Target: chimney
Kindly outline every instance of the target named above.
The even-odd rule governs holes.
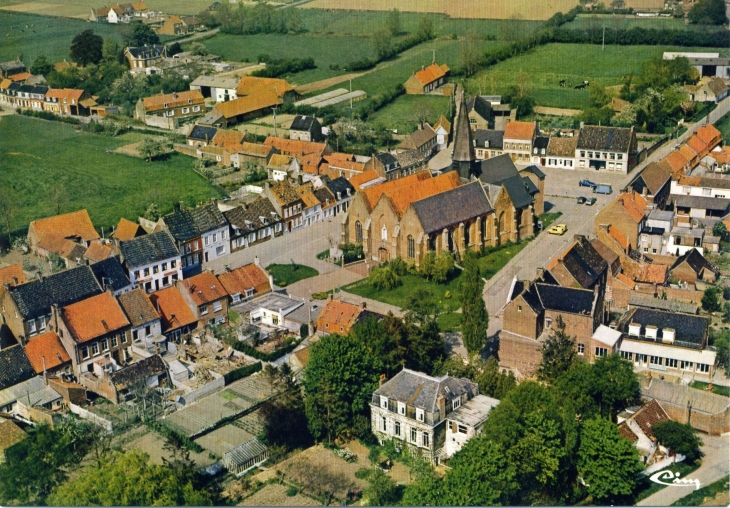
[[[537,267],[536,270],[536,278],[542,278],[544,270],[545,269],[541,267]]]
[[[599,226],[600,230],[606,232],[607,234],[610,226],[610,224],[600,224]]]
[[[379,386],[381,386],[387,381],[387,377],[384,373],[380,375],[379,380]]]
[[[328,294],[327,302],[328,301],[330,302],[333,301],[333,296],[332,294]]]
[[[48,384],[46,366],[45,358],[46,357],[42,356],[42,360],[43,372],[44,383],[47,385]]]
[[[4,282],[4,286],[6,291],[10,289],[10,283],[8,282]]]
[[[443,420],[446,416],[446,400],[444,395],[443,394],[439,394],[437,398],[437,404],[439,411],[439,418]]]
[[[574,241],[578,242],[582,244],[585,240],[585,236],[580,234],[575,234],[574,237]]]
[[[259,267],[260,267],[260,260],[258,256],[255,256],[254,260],[254,264]]]
[[[368,308],[367,307],[367,304],[364,300],[361,304],[361,308],[364,309]]]

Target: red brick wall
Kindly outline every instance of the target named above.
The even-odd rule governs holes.
[[[529,377],[534,374],[541,361],[542,357],[540,346],[538,341],[518,336],[503,330],[500,333],[499,358],[500,366],[519,370],[521,374]]]
[[[502,323],[503,330],[522,336],[531,338],[536,340],[542,330],[542,318],[535,314],[531,307],[525,302],[522,296],[518,296],[506,306],[503,312]]]

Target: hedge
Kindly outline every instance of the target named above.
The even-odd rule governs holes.
[[[42,111],[22,110],[18,109],[18,112],[22,115],[26,116],[39,118],[51,121],[56,121],[70,124],[74,125],[78,125],[81,123],[79,119],[75,118],[67,117],[63,117],[52,113],[47,111]]]
[[[196,453],[200,453],[204,450],[199,444],[194,442],[188,437],[168,427],[156,420],[147,418],[143,421],[145,425],[165,438],[182,446]]]
[[[299,339],[284,347],[270,353],[263,353],[248,344],[244,342],[238,342],[234,343],[233,348],[259,360],[268,362],[272,362],[291,352],[300,344],[303,339]]]
[[[262,370],[262,364],[260,361],[253,364],[247,365],[229,372],[224,376],[226,386],[227,385],[235,381],[251,375]]]

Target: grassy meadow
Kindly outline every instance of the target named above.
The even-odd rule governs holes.
[[[56,214],[57,203],[49,199],[52,189],[60,184],[65,191],[60,202],[61,213],[86,208],[97,228],[114,226],[122,216],[133,221],[144,212],[150,203],[157,203],[160,212],[168,213],[177,202],[193,205],[213,197],[220,197],[221,193],[192,170],[192,158],[179,154],[173,154],[162,160],[150,163],[137,158],[105,152],[137,140],[135,135],[115,138],[77,131],[74,126],[32,118],[11,115],[0,118],[0,158],[3,168],[0,174],[0,186],[11,188],[18,205],[12,225],[15,234],[24,233],[30,221]]]
[[[636,27],[647,29],[670,30],[678,30],[701,31],[723,29],[720,27],[701,25],[685,24],[683,19],[676,18],[623,16],[617,15],[580,14],[571,22],[567,23],[562,27],[569,29],[601,30],[604,25],[606,28],[606,37],[609,41],[611,30],[621,29],[630,29]]]
[[[442,114],[450,119],[450,98],[445,96],[421,95],[402,95],[392,102],[369,116],[368,122],[374,125],[381,125],[389,129],[397,129],[398,134],[405,134],[416,130],[421,113],[425,114],[428,122],[433,124]]]
[[[98,8],[106,4],[102,1],[94,0],[0,0],[0,7],[3,11],[3,15],[8,11],[40,14],[50,16],[57,16],[71,18],[88,19],[92,7]],[[146,0],[147,7],[152,10],[173,14],[195,14],[208,8],[213,0]],[[116,2],[107,2],[106,5],[112,5]]]

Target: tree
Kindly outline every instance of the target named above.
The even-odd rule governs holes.
[[[429,461],[421,458],[416,458],[413,462],[409,473],[412,477],[414,481],[405,488],[402,501],[402,506],[438,506],[444,504],[443,497],[443,481],[438,477]]]
[[[611,102],[611,97],[604,86],[596,81],[593,81],[589,87],[589,100],[595,107],[600,108]]]
[[[436,256],[435,251],[428,251],[424,256],[419,268],[419,273],[428,280],[432,277]]]
[[[18,211],[19,198],[17,194],[11,186],[7,185],[0,185],[0,219],[7,236],[8,246],[12,245],[11,231],[12,233],[12,223]]]
[[[49,189],[48,196],[49,201],[55,205],[56,214],[60,216],[62,207],[69,199],[68,193],[66,189],[64,184],[60,182],[55,182],[53,186]]]
[[[578,451],[578,474],[583,480],[589,493],[596,504],[610,505],[619,504],[632,504],[631,496],[637,484],[637,479],[643,470],[637,448],[628,440],[621,437],[616,425],[603,418],[594,418],[583,423],[581,430],[580,445]]]
[[[612,0],[610,5],[612,9],[616,10],[620,10],[624,8],[625,4],[624,0]]]
[[[160,40],[158,35],[152,27],[140,21],[134,21],[126,27],[125,39],[128,45],[136,47],[139,46],[159,44]]]
[[[541,347],[542,353],[542,358],[541,363],[538,369],[538,377],[544,381],[553,381],[567,371],[575,361],[577,355],[575,338],[568,335],[565,331],[566,326],[562,318],[562,316],[558,315],[555,328],[549,333],[547,338]]]
[[[489,324],[489,317],[486,307],[483,293],[484,283],[479,265],[475,256],[467,255],[464,264],[464,268],[459,286],[461,294],[462,312],[462,333],[463,341],[469,353],[479,353],[484,347],[487,340],[487,332]]]
[[[556,380],[554,384],[565,400],[570,400],[574,407],[578,418],[582,420],[588,419],[600,414],[598,403],[593,395],[594,374],[593,365],[585,362],[574,362],[570,368]]]
[[[112,39],[108,39],[104,41],[102,48],[102,58],[104,62],[111,63],[115,63],[122,64],[125,60],[123,48],[116,41]]]
[[[356,323],[351,330],[351,335],[363,345],[376,357],[380,359],[383,365],[383,372],[389,378],[401,370],[405,363],[409,347],[408,334],[403,321],[394,317],[391,313],[379,321],[370,317],[361,322]]]
[[[263,438],[269,445],[283,446],[287,451],[310,446],[312,442],[312,437],[308,429],[304,401],[299,390],[294,389],[272,401],[268,401],[262,405],[260,412],[263,422]]]
[[[31,74],[36,75],[40,75],[45,76],[49,74],[54,70],[53,66],[47,59],[44,55],[38,55],[33,62],[30,70]]]
[[[138,153],[147,161],[150,162],[156,157],[165,153],[165,148],[164,144],[160,139],[151,137],[145,137],[137,148]]]
[[[102,60],[103,56],[102,50],[104,41],[102,37],[94,34],[93,30],[88,29],[75,36],[72,42],[70,50],[70,58],[75,62],[82,66],[90,64],[97,64]]]
[[[701,300],[701,304],[703,309],[709,312],[716,312],[721,310],[721,305],[719,299],[720,289],[714,286],[710,286],[704,291],[703,296]]]
[[[209,54],[209,49],[204,44],[196,42],[194,42],[191,46],[191,47],[190,51],[192,55],[199,56],[205,56]]]
[[[725,4],[723,0],[698,0],[692,7],[688,13],[688,17],[691,23],[697,24],[714,25],[720,25],[727,24],[728,20],[726,12]]]
[[[715,346],[718,362],[718,366],[723,368],[725,371],[726,377],[730,377],[730,332],[726,328],[717,336],[711,331],[710,335],[711,345]]]
[[[468,33],[461,49],[461,65],[464,75],[467,77],[471,76],[478,71],[483,62],[483,53],[480,48],[479,37],[473,33]]]
[[[472,377],[474,381],[478,383],[480,393],[500,400],[506,396],[509,392],[517,386],[517,382],[514,374],[510,371],[500,372],[497,359],[492,355],[486,362],[481,372]],[[472,376],[463,376],[467,378]]]
[[[387,475],[382,469],[376,467],[371,470],[367,477],[368,485],[363,492],[363,497],[367,500],[368,506],[392,506],[397,505],[400,498],[400,490],[393,479]]]
[[[416,34],[417,39],[424,41],[432,39],[434,36],[435,29],[433,20],[431,16],[424,16],[420,18]]]
[[[391,290],[401,285],[400,279],[393,269],[389,266],[385,266],[383,267],[375,267],[368,276],[368,280],[371,285],[378,290]]]
[[[697,434],[697,430],[693,428],[688,424],[684,424],[671,420],[666,420],[653,425],[652,430],[658,442],[670,450],[678,454],[685,455],[688,463],[693,463],[704,455],[700,449],[703,443]]]
[[[389,58],[395,54],[395,51],[393,45],[393,35],[388,31],[384,29],[378,31],[373,34],[373,47],[377,60],[383,60]]]
[[[437,255],[434,262],[432,273],[433,280],[438,283],[443,283],[447,282],[455,267],[454,259],[451,253],[446,251],[443,251]]]
[[[385,27],[388,33],[393,37],[398,36],[401,30],[401,25],[400,14],[399,10],[395,8],[388,12],[385,23]]]
[[[728,231],[727,228],[723,222],[719,221],[713,226],[712,232],[713,231],[713,236],[717,236],[724,240],[727,238]]]
[[[593,366],[593,382],[591,394],[598,403],[599,411],[604,415],[615,421],[617,413],[623,410],[633,401],[639,399],[639,384],[631,361],[616,354],[609,354],[598,359]]]
[[[83,506],[94,505],[112,506],[116,505],[135,506],[212,505],[212,500],[206,491],[196,487],[190,479],[191,474],[165,466],[149,464],[149,456],[136,449],[115,455],[115,460],[110,460],[101,467],[88,467],[83,470],[80,476],[54,489],[48,500],[49,505]]]
[[[409,345],[405,362],[407,368],[424,372],[431,373],[435,366],[445,357],[445,342],[441,335],[437,321],[439,310],[439,306],[430,290],[419,288],[412,293],[405,307],[405,324],[407,331]]]
[[[367,414],[369,400],[377,387],[382,362],[354,337],[330,334],[311,346],[310,357],[304,380],[305,398],[305,410],[310,431],[316,439],[326,438],[330,442],[341,433],[352,427],[354,415]]]

